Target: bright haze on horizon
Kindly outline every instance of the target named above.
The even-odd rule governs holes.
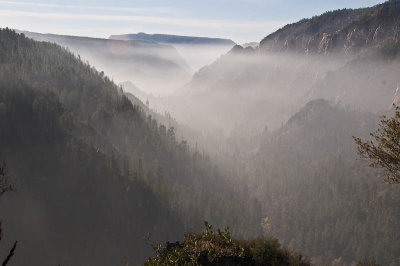
[[[356,8],[378,4],[384,2],[380,0],[341,0],[333,1],[315,0],[309,1],[291,0],[287,1],[275,0],[240,0],[234,1],[222,0],[216,1],[212,0],[196,1],[173,0],[168,2],[160,0],[150,1],[139,0],[134,2],[125,0],[105,1],[79,1],[75,0],[65,1],[50,1],[46,0],[36,1],[17,1],[0,1],[0,27],[5,27],[36,32],[107,38],[113,34],[121,34],[141,32],[195,36],[228,38],[239,44],[254,41],[260,41],[263,37],[289,23],[331,10],[345,8]]]

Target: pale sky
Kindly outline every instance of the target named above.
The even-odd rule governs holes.
[[[327,11],[343,8],[354,8],[370,6],[384,2],[380,0],[129,0],[116,0],[112,1],[100,0],[85,0],[53,1],[45,0],[33,1],[29,0],[17,1],[0,1],[0,27],[6,27],[37,32],[107,38],[113,34],[121,34],[142,32],[151,33],[159,33],[196,36],[229,38],[238,43],[257,41],[288,23],[323,13]]]

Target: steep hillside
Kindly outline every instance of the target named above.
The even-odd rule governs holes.
[[[13,262],[17,265],[55,265],[59,264],[80,265],[110,265],[127,263],[134,264],[144,260],[151,252],[144,239],[148,233],[160,241],[174,239],[176,234],[183,231],[183,225],[160,198],[139,178],[139,174],[126,167],[122,167],[118,159],[105,149],[113,150],[110,143],[105,143],[104,148],[87,143],[101,137],[94,133],[92,128],[80,125],[70,120],[70,114],[53,94],[38,91],[27,84],[11,84],[2,80],[0,86],[0,99],[2,110],[0,116],[1,126],[0,141],[2,160],[6,160],[10,174],[13,178],[16,191],[5,196],[0,204],[5,244],[18,239],[19,243]],[[83,130],[89,131],[85,139],[74,136],[69,132],[78,132]]]
[[[109,265],[135,264],[142,262],[151,249],[146,240],[147,235],[152,242],[172,239],[184,230],[199,228],[204,220],[208,220],[219,226],[231,225],[236,236],[253,235],[260,231],[257,224],[259,216],[251,216],[243,188],[233,188],[225,176],[207,157],[190,148],[186,142],[177,142],[174,127],[167,128],[142,111],[139,106],[135,106],[110,79],[56,44],[34,41],[5,28],[0,31],[0,111],[1,157],[6,160],[17,185],[17,193],[11,193],[1,202],[3,227],[7,232],[6,242],[18,239],[21,245],[19,250],[18,265],[35,264]]]
[[[400,39],[399,31],[400,27],[400,0],[391,0],[386,3],[369,8],[351,10],[349,9],[328,12],[320,16],[316,16],[310,19],[305,19],[293,24],[288,25],[281,29],[269,35],[260,42],[260,50],[264,52],[289,51],[304,53],[314,53],[325,54],[338,52],[351,53],[358,53],[362,52],[366,49],[377,48],[381,48],[390,42],[398,42]]]
[[[83,117],[87,117],[96,109],[98,115],[94,120],[103,119],[118,110],[126,110],[139,130],[135,137],[137,141],[151,132],[140,112],[119,94],[114,85],[91,68],[57,46],[31,41],[8,30],[0,30],[0,58],[0,119],[1,123],[0,142],[2,160],[6,160],[10,174],[14,180],[17,191],[6,196],[1,203],[3,228],[7,232],[5,241],[19,240],[18,252],[14,259],[15,265],[37,264],[110,265],[143,260],[151,251],[143,240],[146,234],[152,234],[156,239],[164,240],[183,230],[183,226],[171,211],[140,178],[141,174],[126,165],[122,167],[120,154],[117,147],[107,140],[104,133]],[[122,119],[122,112],[117,116]]]
[[[146,89],[148,93],[159,94],[166,94],[181,86],[190,80],[191,69],[175,48],[169,45],[145,41],[137,41],[133,40],[127,41],[104,39],[72,36],[68,36],[27,32],[22,32],[28,37],[38,41],[43,41],[55,43],[67,48],[76,55],[80,55],[83,60],[87,61],[97,69],[104,72],[113,79],[120,82],[126,81],[130,81],[142,88]]]
[[[374,131],[377,126],[378,118],[372,114],[347,110],[339,106],[332,106],[327,101],[321,99],[310,102],[290,119],[282,128],[271,133],[265,134],[259,150],[250,160],[249,168],[253,173],[250,189],[254,191],[254,196],[259,199],[264,217],[268,217],[268,231],[279,238],[285,245],[308,254],[317,265],[329,265],[335,260],[338,265],[347,265],[360,259],[376,259],[381,265],[398,265],[398,255],[400,251],[399,238],[400,209],[397,203],[400,195],[400,187],[384,184],[379,172],[366,167],[366,163],[357,159],[356,150],[352,135],[367,137],[369,132]]]

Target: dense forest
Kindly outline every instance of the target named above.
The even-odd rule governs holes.
[[[400,226],[400,211],[398,203],[400,194],[400,186],[385,184],[382,180],[382,173],[373,169],[369,169],[364,161],[357,159],[356,146],[351,136],[362,136],[368,139],[368,133],[375,130],[379,119],[372,114],[347,110],[339,106],[331,106],[326,100],[316,100],[309,103],[289,120],[283,127],[275,132],[265,135],[259,151],[250,158],[252,168],[251,189],[262,204],[262,215],[269,218],[268,230],[285,244],[312,257],[318,265],[326,265],[335,260],[349,263],[358,259],[375,259],[383,265],[397,265],[400,248],[398,240],[400,236],[396,228]]]
[[[233,187],[226,181],[222,172],[208,157],[192,150],[184,141],[177,143],[174,129],[160,124],[131,103],[121,90],[104,75],[55,44],[34,41],[7,29],[0,31],[1,133],[1,153],[17,183],[17,192],[6,197],[1,204],[7,219],[3,220],[9,236],[27,242],[20,249],[19,263],[30,261],[40,264],[45,263],[92,264],[98,262],[134,262],[145,258],[151,251],[145,240],[148,233],[151,241],[158,241],[172,238],[185,229],[201,228],[202,221],[208,220],[219,226],[231,224],[233,232],[238,235],[251,235],[259,232],[253,217],[246,206],[245,191]],[[75,256],[81,253],[87,254],[85,258]]]

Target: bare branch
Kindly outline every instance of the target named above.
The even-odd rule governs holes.
[[[14,254],[18,241],[16,241],[13,246],[5,260],[3,261],[2,266],[6,266],[7,264],[14,255]]]

